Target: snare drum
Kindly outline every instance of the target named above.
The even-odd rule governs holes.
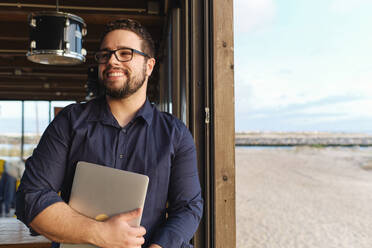
[[[59,12],[39,12],[30,14],[28,18],[30,29],[30,49],[26,55],[30,61],[43,64],[64,65],[78,64],[86,61],[85,60],[86,50],[82,46],[82,40],[87,32],[86,25],[82,18],[72,14]]]

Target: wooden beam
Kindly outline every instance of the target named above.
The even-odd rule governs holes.
[[[236,246],[235,196],[235,147],[234,136],[235,132],[234,127],[234,74],[233,33],[233,0],[214,0],[212,12],[213,17],[213,96],[214,103],[213,107],[213,116],[214,158],[214,171],[215,211],[215,247],[220,248],[231,248]]]
[[[198,229],[194,236],[194,248],[211,248],[211,216],[213,216],[213,212],[211,208],[211,190],[213,190],[210,186],[210,135],[209,137],[210,126],[205,117],[205,109],[209,104],[209,93],[208,86],[210,82],[207,76],[209,73],[209,68],[207,58],[209,57],[208,50],[209,43],[207,40],[209,33],[207,30],[208,25],[205,21],[207,14],[204,7],[207,2],[198,0],[190,0],[189,19],[191,31],[189,35],[190,39],[190,98],[190,123],[189,128],[193,135],[197,151],[197,156],[200,182],[202,186],[202,192],[204,199],[204,212]]]
[[[36,78],[40,77],[41,78],[45,78],[54,79],[52,78],[59,79],[68,79],[72,77],[72,78],[81,79],[86,79],[88,75],[84,74],[75,74],[71,73],[65,74],[60,73],[40,72],[24,72],[20,75],[15,76],[18,78]],[[3,78],[15,78],[14,73],[10,72],[0,72],[0,79]]]
[[[16,68],[27,68],[26,71],[50,71],[61,72],[66,73],[79,71],[86,72],[90,66],[96,65],[96,63],[93,59],[93,56],[88,54],[86,57],[86,62],[78,65],[71,66],[45,65],[32,62],[27,59],[26,55],[26,51],[17,50],[20,52],[7,53],[1,52],[4,50],[0,48],[0,71],[9,70]]]
[[[79,12],[75,11],[74,14],[79,16],[79,17],[83,18],[84,22],[94,24],[99,24],[103,25],[110,21],[123,18],[128,18],[137,20],[141,22],[145,26],[153,27],[155,26],[162,27],[164,17],[161,16],[151,15],[132,14],[124,13],[100,12],[95,12],[89,13]],[[3,7],[0,11],[0,21],[4,22],[5,21],[21,22],[27,24],[28,15],[33,12],[28,10],[8,9],[3,9]],[[35,12],[41,11],[40,9]],[[49,11],[47,9],[43,11]]]
[[[26,95],[25,93],[16,91],[17,92],[11,91],[1,91],[0,94],[0,100],[67,100],[80,101],[84,101],[85,99],[86,94],[85,94],[78,92],[67,92],[61,91],[50,93],[52,92],[28,92]]]
[[[164,0],[164,14],[167,15],[169,11],[170,5],[169,4],[169,0]]]
[[[29,51],[30,43],[28,38],[24,38],[22,39],[18,38],[13,40],[14,39],[9,40],[9,39],[2,38],[4,39],[0,39],[0,46],[1,50],[6,51],[7,50],[20,50],[25,57],[26,52]],[[86,49],[88,51],[88,55],[92,54],[99,49],[99,44],[98,39],[97,41],[89,42],[90,41],[86,42],[84,40],[82,47]],[[54,49],[55,51],[59,48],[55,47]],[[0,51],[0,55],[4,52]]]
[[[108,0],[103,1],[97,0],[83,1],[85,0],[71,1],[65,0],[60,2],[59,7],[59,11],[62,12],[74,13],[78,12],[111,13],[124,13],[128,14],[145,13],[146,15],[147,9],[147,0],[126,1]],[[27,12],[25,13],[44,11],[49,11],[51,12],[56,11],[56,2],[54,1],[37,0],[19,1],[16,3],[12,0],[13,1],[5,0],[0,1],[0,8],[8,11],[12,11],[16,10],[20,12]]]
[[[39,83],[31,82],[33,83],[25,84],[15,84],[17,83],[9,84],[4,84],[0,83],[0,90],[3,91],[17,91],[21,92],[36,91],[34,90],[41,91],[68,91],[85,92],[85,83],[83,83],[72,85],[71,84],[67,85],[60,83]]]
[[[112,0],[104,0],[106,1],[98,0],[88,0],[90,1],[82,0],[64,0],[59,2],[59,6],[80,6],[87,7],[110,8],[146,8],[147,0],[140,0],[132,1],[126,0],[122,1]],[[16,4],[16,8],[22,9],[22,3],[29,4],[50,5],[52,9],[56,9],[56,1],[50,0],[29,0],[23,1],[5,0],[1,0],[2,3],[10,3],[14,4],[16,2],[21,4]]]

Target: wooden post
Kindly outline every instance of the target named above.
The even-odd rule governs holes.
[[[214,171],[214,198],[215,206],[214,211],[215,221],[214,225],[215,241],[215,247],[220,248],[231,248],[236,246],[236,231],[235,208],[235,155],[234,100],[234,66],[233,43],[233,0],[214,0],[212,9],[213,47],[213,104],[212,108],[214,149],[213,157]]]

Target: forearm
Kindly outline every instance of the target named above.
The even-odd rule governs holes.
[[[96,243],[97,233],[98,226],[100,223],[90,218],[83,216],[74,210],[64,202],[59,202],[49,206],[34,218],[30,225],[34,230],[51,240],[62,243]]]
[[[116,247],[120,248],[139,247],[144,243],[143,235],[145,235],[146,231],[143,227],[130,227],[129,222],[137,218],[141,215],[141,210],[137,209],[129,212],[123,213],[113,216],[102,222],[84,216],[75,211],[63,202],[58,202],[46,208],[38,215],[34,219],[30,224],[32,228],[41,234],[54,241],[62,243],[85,243],[92,244],[99,247],[108,248]]]

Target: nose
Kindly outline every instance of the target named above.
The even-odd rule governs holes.
[[[108,58],[107,64],[118,64],[119,62],[116,57],[113,51],[110,55],[109,60]]]

